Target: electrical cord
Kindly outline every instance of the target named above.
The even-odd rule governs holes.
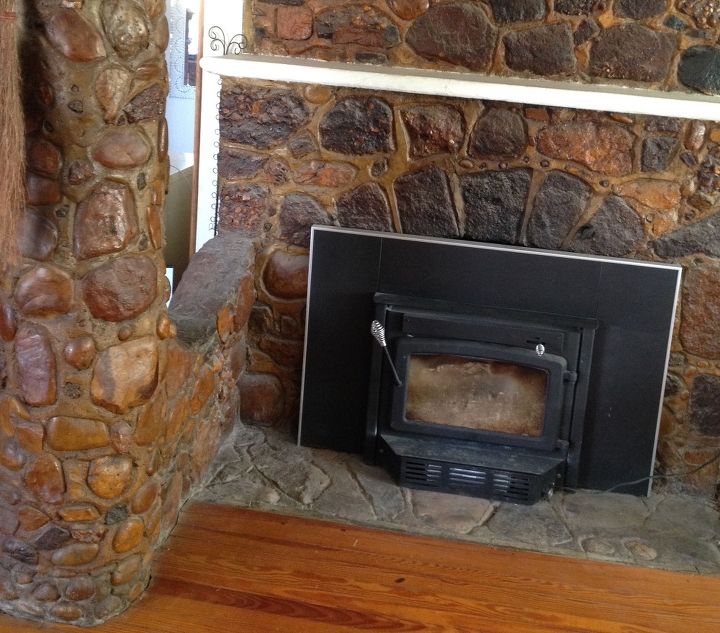
[[[613,492],[620,488],[638,484],[646,481],[663,480],[682,478],[695,473],[706,467],[720,459],[720,450],[716,454],[705,462],[694,468],[683,472],[663,474],[664,475],[654,475],[631,481],[622,482],[611,487],[605,490],[605,492]]]

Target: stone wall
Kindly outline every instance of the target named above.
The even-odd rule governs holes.
[[[674,341],[660,444],[660,458],[663,468],[683,471],[706,460],[720,444],[720,124],[392,93],[372,94],[358,90],[225,79],[221,95],[220,206],[220,232],[248,236],[262,245],[256,276],[257,300],[250,322],[248,373],[241,382],[243,419],[268,424],[288,424],[296,420],[310,224],[323,224],[476,240],[682,264],[685,269],[683,293]],[[708,495],[716,493],[718,463],[694,475],[689,482]]]
[[[720,3],[716,0],[491,0],[438,2],[434,0],[370,0],[358,4],[349,0],[253,0],[249,13],[251,50],[263,53],[378,64],[474,71],[503,76],[529,76],[588,82],[642,85],[663,90],[687,90],[720,94],[720,49],[716,44],[720,33]]]
[[[224,433],[235,420],[238,404],[234,384],[243,368],[243,330],[252,300],[253,247],[235,240],[234,272],[200,319],[192,307],[208,284],[180,292],[181,301],[174,311],[183,339],[165,309],[170,287],[164,275],[162,214],[167,178],[167,132],[164,114],[167,80],[163,52],[169,40],[163,0],[89,0],[85,1],[39,0],[25,3],[27,26],[23,48],[26,100],[28,205],[19,234],[22,262],[0,278],[0,611],[26,617],[91,625],[122,611],[141,594],[148,582],[153,553],[175,523],[181,503],[200,480]]]

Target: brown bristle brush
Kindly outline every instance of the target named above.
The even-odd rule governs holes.
[[[24,118],[21,98],[20,75],[20,65],[17,46],[19,39],[20,20],[16,13],[16,0],[0,0],[0,273],[6,274],[8,269],[18,261],[17,229],[25,198],[25,151]]]

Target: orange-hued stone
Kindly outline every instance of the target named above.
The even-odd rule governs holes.
[[[158,319],[156,327],[156,332],[159,338],[163,340],[175,337],[177,332],[175,324],[172,321],[164,312]]]
[[[156,339],[152,337],[146,337],[111,347],[99,354],[94,369],[90,389],[93,402],[115,413],[125,413],[131,408],[149,400],[156,388],[158,376],[158,351]]]
[[[204,367],[201,371],[197,379],[196,387],[190,402],[190,410],[192,414],[196,414],[200,411],[211,394],[214,390],[216,382],[216,377],[210,368]]]
[[[59,451],[75,451],[86,450],[108,446],[110,442],[110,437],[106,423],[92,420],[64,417],[57,417],[50,420],[47,429],[47,442],[50,448]]]
[[[19,310],[24,314],[30,316],[49,316],[66,313],[72,308],[73,294],[73,283],[71,277],[65,272],[55,267],[42,265],[32,270],[21,277],[16,286],[14,295]]]
[[[46,514],[30,506],[23,506],[18,511],[18,519],[21,530],[28,532],[35,531],[48,523],[50,519]]]
[[[14,397],[3,393],[0,397],[0,428],[8,437],[14,434],[14,425],[18,419],[29,420],[30,416],[25,406]]]
[[[188,417],[189,411],[189,406],[187,397],[183,395],[173,406],[173,408],[168,420],[166,432],[166,438],[168,442],[173,442],[180,433],[184,424]]]
[[[305,255],[294,254],[285,251],[277,250],[271,256],[266,265],[263,277],[267,290],[276,297],[284,299],[300,299],[306,296],[307,288],[309,257]]]
[[[9,299],[4,293],[0,292],[0,338],[7,342],[12,341],[16,333],[17,325],[14,311]]]
[[[48,454],[41,454],[33,461],[27,470],[25,476],[25,484],[28,490],[42,501],[53,504],[58,503],[62,500],[63,494],[65,490],[65,484],[61,464],[56,458]]]
[[[26,457],[15,438],[0,437],[0,464],[10,470],[19,471],[24,465],[26,461]]]
[[[112,499],[120,496],[126,489],[133,475],[133,463],[129,457],[121,456],[110,456],[97,459],[91,462],[87,479],[88,486],[98,496],[105,499]]]
[[[162,208],[156,205],[150,205],[147,209],[147,224],[150,238],[154,248],[158,249],[162,248],[163,244],[162,215],[161,214]]]
[[[167,354],[167,367],[165,377],[166,391],[171,396],[175,396],[189,376],[192,369],[193,355],[177,344],[172,344],[168,347]]]
[[[95,584],[91,578],[86,576],[79,576],[71,579],[65,590],[65,597],[74,601],[80,601],[85,600],[91,597],[95,594],[96,590]]]
[[[116,121],[124,106],[132,83],[132,73],[122,66],[114,65],[106,68],[99,74],[95,82],[95,91],[96,97],[104,112],[105,121],[112,122]]]
[[[79,370],[86,369],[92,364],[96,354],[96,350],[95,343],[92,337],[88,336],[82,336],[68,342],[65,347],[63,352],[64,358],[71,366]]]
[[[52,561],[54,565],[61,566],[78,566],[87,564],[91,562],[96,558],[99,551],[99,544],[89,543],[73,543],[56,551],[52,556]]]
[[[150,444],[158,438],[162,432],[165,426],[166,406],[166,400],[162,391],[158,390],[155,397],[144,409],[138,417],[134,438],[136,443],[141,446],[146,446]]]
[[[82,617],[84,613],[82,608],[80,606],[66,602],[60,602],[52,607],[50,612],[55,618],[69,622],[72,622]]]
[[[103,57],[107,54],[100,34],[93,24],[86,20],[80,12],[66,8],[61,8],[53,14],[47,22],[45,30],[50,41],[65,57],[76,62],[86,62]]]
[[[72,460],[66,459],[63,465],[67,490],[66,495],[67,499],[74,502],[83,502],[87,500],[88,494],[86,481],[88,472],[89,464],[85,461]]]
[[[42,326],[30,323],[24,323],[18,330],[15,340],[15,352],[18,383],[25,402],[30,405],[39,406],[54,404],[57,397],[57,369],[56,360],[51,344],[49,332]]]
[[[85,522],[94,521],[98,519],[100,515],[96,507],[89,504],[76,504],[78,505],[67,506],[58,511],[63,520],[69,522]]]
[[[119,526],[113,540],[113,549],[119,553],[124,553],[130,551],[138,546],[142,539],[144,531],[144,523],[140,518],[134,517],[129,519]]]
[[[132,512],[136,514],[141,514],[147,511],[152,505],[159,493],[160,489],[160,483],[155,479],[150,479],[136,492],[132,500],[131,507]]]
[[[617,192],[622,195],[636,200],[649,207],[666,210],[674,208],[680,204],[681,198],[680,186],[678,182],[647,179],[625,182],[617,187]]]
[[[127,168],[138,167],[145,164],[149,160],[151,153],[151,147],[147,139],[138,128],[130,127],[125,127],[110,130],[102,137],[93,150],[93,158],[104,166],[111,168]]]
[[[19,445],[26,451],[30,453],[37,454],[41,452],[43,448],[43,443],[45,432],[42,425],[22,420],[18,420],[14,422],[15,430],[15,435]]]
[[[232,308],[226,304],[218,313],[217,316],[216,325],[219,338],[222,342],[226,342],[229,337],[232,333],[234,328],[234,316]]]
[[[121,585],[134,581],[142,565],[142,557],[139,555],[133,555],[119,562],[111,577],[111,581],[113,585]]]

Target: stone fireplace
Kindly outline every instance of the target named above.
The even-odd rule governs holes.
[[[704,117],[699,112],[715,111],[720,87],[719,11],[715,0],[528,0],[432,3],[427,0],[372,0],[361,5],[341,0],[249,1],[246,32],[253,52],[280,55],[310,69],[282,81],[226,76],[220,93],[217,236],[195,256],[168,313],[163,261],[162,212],[167,174],[166,73],[162,55],[169,40],[163,0],[26,1],[25,62],[28,202],[19,237],[23,260],[0,281],[0,539],[0,609],[17,616],[90,625],[119,613],[144,592],[154,552],[173,526],[182,501],[195,489],[238,410],[245,421],[279,428],[295,422],[299,403],[310,226],[321,224],[680,264],[685,270],[662,417],[658,457],[663,470],[684,470],[707,461],[718,449],[720,434],[720,116]],[[381,89],[317,83],[309,59],[350,62],[361,68],[408,69],[403,91],[389,82]],[[489,93],[471,96],[420,90],[422,72],[485,72]],[[575,101],[576,90],[552,91],[572,81],[606,95],[639,91],[658,110],[606,105],[602,95],[590,106]],[[710,498],[717,494],[718,462],[682,482]],[[671,106],[680,91],[686,107]]]

